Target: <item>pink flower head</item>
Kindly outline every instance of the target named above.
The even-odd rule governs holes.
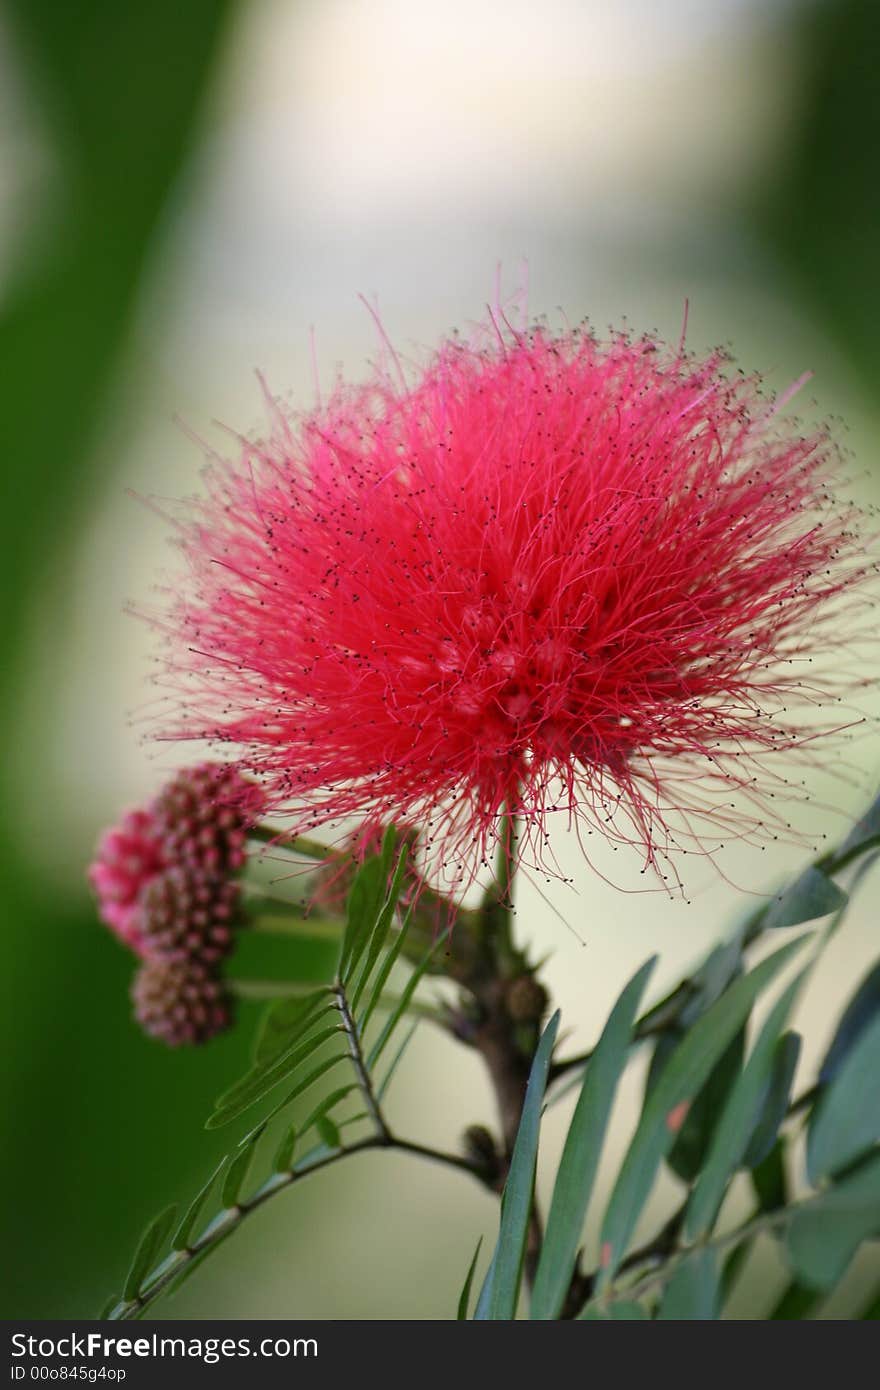
[[[540,859],[551,811],[642,847],[649,866],[694,832],[695,818],[742,835],[776,831],[769,793],[781,782],[764,755],[801,749],[817,727],[793,711],[838,696],[832,677],[815,674],[809,660],[840,642],[843,595],[869,574],[852,507],[836,505],[829,491],[834,452],[824,431],[802,437],[761,397],[756,379],[727,375],[720,353],[702,360],[621,334],[601,343],[582,328],[555,334],[539,328],[445,343],[421,371],[392,382],[381,370],[364,386],[338,385],[329,401],[299,421],[274,402],[272,436],[213,466],[179,536],[189,573],[172,594],[165,617],[170,682],[182,699],[166,735],[236,745],[241,768],[260,776],[271,811],[290,813],[296,830],[359,813],[367,837],[386,822],[418,825],[435,857],[467,879],[496,838],[505,807],[522,817],[523,840]],[[730,790],[745,791],[744,806],[731,810]]]
[[[205,763],[182,770],[166,783],[147,806],[125,813],[119,824],[104,832],[87,875],[98,900],[99,914],[123,942],[140,955],[179,959],[191,955],[211,964],[231,947],[238,895],[233,876],[244,866],[246,833],[258,816],[263,802],[258,788],[234,768]]]
[[[95,858],[88,871],[89,881],[97,897],[99,915],[124,943],[139,954],[142,947],[139,900],[143,890],[161,872],[165,861],[157,825],[149,809],[135,809],[124,814],[119,824],[106,830],[100,838]]]

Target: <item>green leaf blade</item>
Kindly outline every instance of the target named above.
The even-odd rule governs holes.
[[[880,1139],[880,1014],[862,1030],[841,1064],[838,1073],[820,1097],[812,1113],[807,1142],[807,1169],[810,1182],[815,1186],[822,1179],[840,1171]]]
[[[145,1277],[155,1262],[160,1251],[174,1224],[177,1212],[176,1204],[165,1209],[148,1225],[139,1242],[134,1255],[123,1288],[123,1298],[127,1301],[136,1301]]]
[[[543,1099],[560,1017],[557,1011],[544,1029],[531,1067],[522,1114],[503,1196],[499,1234],[491,1267],[491,1281],[486,1320],[512,1320],[515,1315],[532,1205]]]
[[[478,1241],[468,1269],[465,1281],[460,1294],[457,1309],[457,1320],[467,1320],[471,1289],[481,1248],[482,1244],[482,1236]]]
[[[692,1242],[707,1234],[715,1220],[731,1176],[741,1163],[761,1112],[761,1108],[769,1087],[776,1048],[782,1030],[802,984],[805,972],[801,972],[784,991],[771,1010],[747,1061],[731,1091],[714,1131],[706,1160],[689,1198],[684,1227],[686,1241]]]
[[[771,903],[762,921],[765,930],[783,929],[811,921],[840,910],[848,902],[848,895],[841,889],[818,867],[810,866]]]
[[[720,1290],[715,1251],[701,1250],[688,1255],[676,1269],[666,1287],[657,1315],[657,1320],[716,1320],[719,1314]]]
[[[215,1128],[238,1116],[262,1099],[277,1086],[288,1079],[326,1043],[340,1034],[342,1030],[338,1024],[333,1024],[314,1033],[298,1046],[282,1055],[278,1060],[268,1066],[259,1065],[219,1097],[214,1112],[207,1122],[206,1128]]]
[[[785,1241],[786,1253],[792,1269],[801,1283],[821,1290],[833,1288],[844,1275],[854,1255],[863,1241],[880,1235],[880,1154],[845,1179],[795,1210],[788,1225]]]
[[[653,956],[635,975],[618,998],[591,1059],[585,1067],[580,1095],[573,1115],[557,1176],[532,1295],[530,1316],[534,1320],[556,1319],[562,1308],[575,1264],[578,1245],[600,1158],[607,1124],[620,1077],[627,1061],[635,1017],[657,958]]]

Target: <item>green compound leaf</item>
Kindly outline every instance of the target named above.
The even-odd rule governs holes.
[[[254,1065],[268,1066],[288,1052],[301,1040],[323,1012],[333,1007],[332,997],[328,988],[322,988],[302,998],[280,999],[269,1005],[262,1018],[255,1044],[253,1056]]]
[[[649,1097],[611,1195],[602,1228],[602,1261],[597,1283],[600,1292],[612,1278],[624,1256],[662,1160],[674,1142],[684,1108],[695,1097],[715,1065],[743,1025],[757,997],[802,947],[809,936],[803,936],[774,953],[743,977],[737,978],[685,1035]]]
[[[299,1079],[295,1085],[269,1111],[260,1123],[267,1122],[286,1108],[332,1068],[350,1060],[349,1053],[343,1052],[326,1057]],[[209,1119],[206,1125],[208,1129],[219,1128],[237,1118],[255,1102],[249,1097],[245,1102],[216,1110]]]
[[[822,870],[814,866],[810,866],[770,904],[762,920],[763,927],[768,930],[786,928],[805,923],[837,911],[847,903],[849,897]]]
[[[598,1166],[607,1125],[620,1076],[626,1066],[636,1013],[657,959],[653,956],[626,986],[613,1009],[595,1051],[585,1067],[579,1099],[573,1115],[557,1175],[548,1220],[532,1294],[530,1315],[533,1320],[555,1320],[562,1308],[575,1264],[583,1225]]]
[[[486,1310],[482,1311],[482,1294],[475,1317],[490,1320],[509,1320],[515,1317],[533,1197],[542,1108],[548,1073],[560,1017],[558,1010],[544,1029],[531,1068],[522,1115],[502,1200],[499,1235],[484,1290],[488,1286]]]
[[[216,1128],[239,1116],[264,1097],[280,1083],[290,1079],[324,1044],[338,1035],[343,1030],[335,1023],[314,1033],[297,1046],[291,1049],[269,1065],[258,1065],[219,1097],[214,1112],[207,1122],[207,1128]]]

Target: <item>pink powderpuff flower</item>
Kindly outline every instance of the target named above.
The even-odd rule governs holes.
[[[165,863],[160,835],[154,818],[149,810],[140,808],[125,813],[119,824],[106,830],[99,840],[95,858],[88,871],[89,881],[97,897],[99,916],[127,946],[139,954],[143,951],[139,901],[143,891],[163,869]]]
[[[521,817],[521,843],[546,867],[548,818],[561,811],[581,829],[637,845],[658,874],[674,848],[710,850],[727,835],[767,838],[787,830],[775,796],[787,783],[770,755],[806,759],[819,728],[855,722],[837,707],[832,720],[815,712],[855,688],[840,661],[859,587],[874,571],[860,538],[858,510],[834,498],[835,451],[825,430],[801,435],[761,393],[758,379],[730,374],[720,352],[703,359],[619,332],[603,343],[585,329],[520,332],[494,325],[471,342],[448,340],[421,369],[378,370],[364,386],[337,385],[328,401],[300,419],[273,400],[271,437],[242,442],[237,458],[210,463],[205,493],[180,520],[178,538],[186,566],[157,622],[167,637],[167,677],[176,702],[162,735],[232,746],[241,770],[259,777],[271,812],[290,816],[294,832],[360,815],[365,843],[388,821],[417,827],[435,867],[466,883],[497,839],[506,811]]]

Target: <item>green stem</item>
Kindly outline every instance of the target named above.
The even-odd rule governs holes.
[[[248,928],[256,933],[269,935],[294,937],[300,939],[341,941],[344,925],[341,920],[316,916],[272,916],[261,914],[248,921]]]
[[[231,978],[227,983],[232,993],[243,1000],[272,1001],[290,998],[305,998],[323,987],[313,982],[258,980]],[[407,1005],[407,1013],[447,1028],[449,1019],[444,1009],[421,1000],[411,999]],[[402,995],[389,992],[381,994],[378,1007],[392,1013],[400,1004]],[[330,993],[333,987],[325,987]]]
[[[292,853],[313,861],[323,863],[343,857],[339,852],[308,837],[299,836],[288,839],[285,831],[267,825],[259,824],[248,829],[248,838],[253,841]]]

